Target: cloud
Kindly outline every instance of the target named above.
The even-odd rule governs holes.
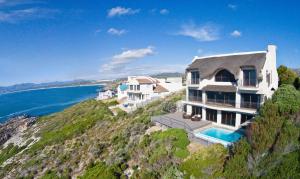
[[[181,26],[181,30],[177,33],[177,35],[188,36],[186,37],[191,37],[199,41],[214,41],[219,39],[219,30],[216,26],[211,24],[207,24],[203,26],[196,26],[196,25],[192,23],[190,24],[185,24]]]
[[[237,5],[232,4],[228,4],[228,8],[233,9],[231,10],[236,10],[237,9]]]
[[[109,28],[111,29],[108,29],[107,33],[112,34],[110,35],[115,35],[120,36],[128,32],[124,29],[120,29],[120,30],[113,28]]]
[[[16,10],[4,11],[0,11],[0,24],[2,21],[2,23],[6,22],[7,23],[15,23],[21,21],[33,19],[46,18],[50,18],[52,17],[60,11],[52,9],[34,8],[29,8],[27,9]]]
[[[126,15],[132,15],[140,12],[140,9],[136,9],[126,8],[118,6],[113,8],[109,10],[108,11],[107,17],[108,15],[108,17],[112,17]]]
[[[237,38],[242,36],[242,32],[238,31],[239,30],[235,30],[229,34],[232,35],[230,36]]]
[[[202,54],[204,52],[203,49],[199,48],[197,51],[198,54]]]
[[[103,65],[102,66],[100,70],[101,72],[110,73],[120,73],[126,66],[128,64],[136,60],[141,59],[147,56],[153,55],[154,53],[154,47],[150,46],[146,47],[148,48],[135,49],[127,50],[122,52],[122,53],[115,55],[111,58],[111,62],[107,63]]]
[[[25,4],[32,4],[41,3],[41,2],[33,0],[0,0],[0,7],[15,6]]]
[[[164,15],[169,14],[169,10],[167,9],[161,9],[160,12],[160,14]]]

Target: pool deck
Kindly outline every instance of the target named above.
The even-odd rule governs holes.
[[[190,119],[183,119],[182,115],[184,114],[180,112],[176,112],[178,113],[172,113],[164,115],[152,117],[151,121],[156,122],[162,124],[171,128],[181,128],[189,131],[190,132],[194,131],[195,130],[212,124],[212,122],[208,121],[193,121]]]
[[[214,144],[210,142],[197,137],[194,135],[194,131],[198,129],[205,128],[212,125],[212,122],[208,121],[191,121],[191,119],[183,119],[183,114],[182,112],[178,112],[176,113],[172,113],[164,115],[158,116],[153,116],[151,119],[151,121],[159,125],[162,125],[171,128],[180,128],[186,130],[186,131],[188,134],[188,136],[191,141],[199,143],[203,145],[209,145]]]

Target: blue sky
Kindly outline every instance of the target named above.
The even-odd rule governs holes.
[[[297,1],[278,0],[272,1],[246,0],[242,1],[224,0],[192,0],[188,1],[170,0],[152,1],[140,0],[120,1],[96,0],[47,0],[0,0],[0,85],[7,85],[26,82],[45,82],[61,80],[84,79],[101,79],[114,78],[136,74],[146,74],[177,71],[182,72],[191,61],[194,56],[202,56],[223,53],[258,50],[266,50],[268,44],[274,44],[278,46],[277,57],[278,65],[283,64],[293,68],[300,68],[300,13],[298,12],[300,5]]]

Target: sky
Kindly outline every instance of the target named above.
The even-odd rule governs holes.
[[[78,79],[113,79],[130,75],[144,75],[165,72],[183,72],[195,56],[202,56],[225,53],[266,50],[269,43],[277,46],[277,65],[284,65],[294,68],[300,68],[300,1],[294,0],[278,0],[274,1],[250,0],[239,1],[235,0],[154,0],[150,1],[142,0],[88,0],[0,0],[0,86],[12,85],[18,83],[33,82],[37,83],[55,81],[62,81]]]

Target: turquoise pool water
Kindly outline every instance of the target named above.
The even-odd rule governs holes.
[[[205,135],[216,139],[225,141],[231,143],[235,142],[241,138],[244,135],[236,131],[231,131],[223,129],[213,127],[202,131],[196,134],[197,137],[197,134],[203,136],[201,135]]]

